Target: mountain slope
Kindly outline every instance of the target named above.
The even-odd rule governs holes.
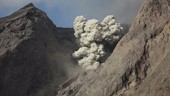
[[[47,16],[44,12],[36,8],[35,8],[33,4],[29,4],[24,7],[11,15],[0,19],[0,96],[46,96],[48,95],[53,96],[53,87],[57,86],[70,77],[76,68],[77,68],[72,59],[71,54],[76,48],[77,50],[77,45],[73,33],[73,29],[57,28]]]
[[[112,54],[108,59],[103,67],[93,72],[83,73],[71,79],[64,83],[60,86],[60,90],[56,96],[169,96],[170,92],[170,66],[169,62],[170,52],[169,46],[170,48],[170,0],[145,0],[143,5],[139,12],[139,13],[131,27],[129,31],[120,41],[116,47]]]

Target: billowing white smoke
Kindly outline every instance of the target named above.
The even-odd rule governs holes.
[[[107,15],[109,16],[105,17],[103,21],[101,22],[95,19],[88,20],[82,16],[77,16],[74,21],[74,28],[75,32],[74,34],[75,36],[79,41],[80,48],[76,51],[73,53],[73,57],[79,59],[78,62],[79,65],[88,70],[91,69],[95,69],[102,63],[101,59],[106,55],[106,51],[105,53],[103,42],[107,42],[108,44],[112,44],[116,41],[119,40],[122,34],[122,32],[123,28],[120,25],[115,19],[113,15]]]

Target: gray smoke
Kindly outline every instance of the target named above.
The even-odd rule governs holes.
[[[103,42],[109,42],[107,43],[111,45],[115,42],[120,39],[123,32],[123,28],[120,25],[116,20],[113,15],[107,15],[109,16],[105,17],[103,21],[101,22],[95,19],[88,20],[82,16],[78,16],[75,18],[74,25],[75,34],[74,32],[75,37],[79,40],[79,42],[80,48],[76,51],[73,53],[73,57],[79,59],[78,62],[79,65],[88,70],[91,69],[96,69],[102,63],[101,60],[107,53],[104,49],[104,45]]]

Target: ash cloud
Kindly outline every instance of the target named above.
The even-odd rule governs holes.
[[[95,19],[88,20],[82,16],[78,16],[75,18],[74,25],[75,34],[74,32],[75,37],[79,40],[79,42],[80,48],[76,51],[73,53],[73,57],[76,58],[78,58],[78,64],[87,70],[95,69],[104,62],[102,59],[103,58],[108,54],[105,49],[104,47],[104,43],[106,42],[111,45],[116,42],[122,37],[123,33],[123,29],[117,21],[113,15],[107,15],[109,16],[105,17],[103,21],[101,22]]]

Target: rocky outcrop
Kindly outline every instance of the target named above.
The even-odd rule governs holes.
[[[129,31],[120,41],[113,52],[111,56],[107,59],[106,64],[99,69],[91,72],[85,72],[71,79],[64,83],[60,87],[60,91],[58,91],[57,96],[169,96],[170,92],[170,48],[170,0],[145,0],[136,18]]]
[[[53,89],[67,79],[74,73],[74,69],[76,69],[76,65],[73,64],[74,62],[71,57],[72,52],[77,49],[76,42],[73,33],[73,29],[57,28],[47,16],[44,12],[34,7],[33,4],[29,4],[18,11],[9,16],[0,19],[0,96],[53,96]]]

